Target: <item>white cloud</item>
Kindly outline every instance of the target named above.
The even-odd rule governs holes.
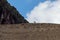
[[[37,6],[32,10],[28,13],[27,14],[27,18],[26,18],[30,23],[34,23],[34,21],[37,23],[59,23],[60,25],[60,0],[55,0],[57,1],[52,2],[49,0],[46,1],[42,3],[38,3],[40,4]]]

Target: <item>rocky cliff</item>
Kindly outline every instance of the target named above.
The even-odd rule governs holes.
[[[28,21],[24,19],[24,17],[17,11],[15,7],[11,6],[7,1],[8,0],[0,0],[0,24],[15,24],[24,23],[28,23]]]

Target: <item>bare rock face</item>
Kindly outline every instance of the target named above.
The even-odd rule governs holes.
[[[24,19],[25,18],[21,15],[19,13],[16,9],[16,8],[10,5],[7,1],[8,0],[0,0],[0,24],[15,24],[24,23],[28,23],[28,21]]]

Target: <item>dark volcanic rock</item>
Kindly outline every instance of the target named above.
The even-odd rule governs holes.
[[[24,23],[28,23],[28,21],[24,19],[24,17],[20,14],[19,13],[16,9],[16,8],[10,5],[7,1],[8,0],[0,0],[0,24],[15,24]]]

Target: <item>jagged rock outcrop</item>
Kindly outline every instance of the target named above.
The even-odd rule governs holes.
[[[16,8],[10,5],[7,1],[8,0],[0,0],[0,24],[15,24],[24,23],[28,23],[28,21],[24,19],[24,17],[20,14],[19,13],[16,9]]]

